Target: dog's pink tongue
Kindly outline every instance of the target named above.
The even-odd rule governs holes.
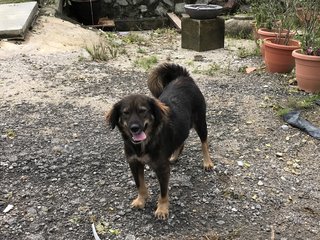
[[[146,134],[142,131],[141,133],[137,134],[133,134],[133,140],[136,141],[142,141],[146,139]]]

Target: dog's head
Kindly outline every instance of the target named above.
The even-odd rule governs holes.
[[[160,124],[168,121],[169,108],[162,103],[158,100],[142,95],[130,95],[115,104],[111,110],[107,113],[106,118],[107,121],[113,130],[117,126],[122,134],[131,139],[132,143],[138,144],[147,141],[151,134],[154,130],[159,128]]]

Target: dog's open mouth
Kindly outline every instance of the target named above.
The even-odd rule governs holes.
[[[132,135],[132,139],[135,143],[139,143],[145,140],[147,137],[144,131],[139,132],[141,133],[133,133]]]

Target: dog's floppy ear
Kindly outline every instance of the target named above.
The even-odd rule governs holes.
[[[121,102],[119,102],[115,104],[114,105],[110,111],[106,113],[106,122],[110,125],[111,129],[114,129],[117,125],[119,121],[120,114],[120,110]]]
[[[163,103],[157,99],[150,99],[150,101],[149,102],[152,113],[154,115],[155,119],[156,122],[160,122],[162,121],[167,122],[169,118],[169,114],[170,110],[168,106],[167,106]]]

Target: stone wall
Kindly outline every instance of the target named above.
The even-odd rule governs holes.
[[[213,4],[224,5],[226,1],[224,0],[170,0],[102,0],[102,6],[101,13],[102,17],[107,17],[113,19],[128,19],[126,18],[137,19],[151,17],[158,17],[165,16],[167,12],[174,12],[179,15],[179,14],[184,13],[184,5],[191,3],[198,3]]]

